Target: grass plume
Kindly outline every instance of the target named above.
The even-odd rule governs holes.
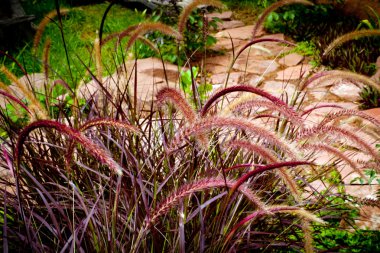
[[[36,52],[42,37],[42,35],[46,27],[57,15],[57,14],[56,10],[53,10],[46,15],[39,24],[36,31],[34,38],[33,45],[33,51]],[[69,9],[60,9],[60,13],[61,15],[65,15],[69,13]]]
[[[196,113],[194,111],[186,100],[178,90],[171,88],[167,87],[163,87],[160,91],[157,92],[156,97],[158,105],[161,106],[166,102],[172,102],[181,112],[188,122],[189,124],[193,124],[195,121],[197,117]]]
[[[122,175],[122,169],[119,164],[114,161],[108,152],[96,144],[91,140],[82,134],[78,131],[58,122],[49,120],[40,120],[35,122],[34,122],[25,127],[19,135],[17,142],[15,153],[16,167],[20,169],[20,164],[21,158],[23,151],[23,145],[26,139],[30,132],[36,129],[41,128],[51,128],[56,130],[61,133],[65,134],[82,145],[87,150],[96,158],[102,163],[107,165],[111,168],[113,172],[119,175]]]
[[[37,99],[32,91],[31,91],[21,83],[15,75],[8,70],[5,66],[0,66],[0,71],[4,73],[7,78],[11,81],[19,88],[21,92],[30,103],[30,108],[36,115],[38,119],[46,119],[48,118],[48,114],[46,110],[42,107],[40,103]]]
[[[175,37],[178,41],[182,40],[182,35],[171,27],[159,22],[149,22],[145,23],[142,23],[135,29],[131,35],[126,47],[126,51],[128,51],[138,38],[148,32],[153,31],[158,31],[164,34]]]
[[[236,182],[232,180],[220,178],[210,178],[202,179],[196,182],[190,183],[182,186],[181,188],[174,192],[157,206],[155,209],[150,212],[150,216],[147,220],[146,225],[147,228],[156,223],[157,219],[161,216],[165,215],[170,209],[177,205],[179,201],[195,192],[202,191],[209,189],[226,187],[230,188],[234,186]],[[265,205],[247,186],[241,185],[237,190],[242,194],[248,198],[251,202],[261,210],[265,210]]]
[[[223,8],[223,4],[220,1],[216,0],[194,0],[188,4],[182,11],[178,19],[178,32],[183,35],[185,30],[186,24],[189,17],[194,9],[201,5],[206,5],[215,7],[219,8]]]
[[[374,36],[380,36],[380,30],[374,30],[370,29],[372,30],[360,30],[351,32],[343,35],[337,38],[327,46],[327,47],[323,53],[322,57],[326,57],[331,51],[340,46],[346,42],[353,40],[359,39],[363,37]]]

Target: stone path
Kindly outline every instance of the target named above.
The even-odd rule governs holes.
[[[315,71],[310,63],[310,59],[296,53],[287,53],[293,48],[272,42],[263,42],[253,46],[248,50],[244,51],[233,66],[227,84],[229,86],[239,84],[247,84],[260,87],[278,97],[284,96],[291,97],[295,91],[302,78]],[[212,84],[215,89],[223,86],[226,82],[227,72],[231,62],[233,50],[237,51],[241,46],[249,42],[253,25],[245,26],[242,22],[233,20],[231,11],[223,13],[210,14],[209,18],[216,17],[224,21],[218,25],[218,31],[214,31],[218,42],[211,49],[218,51],[223,51],[224,55],[209,57],[202,63],[197,64],[203,67],[208,77],[206,81]],[[153,58],[137,59],[137,93],[140,103],[140,107],[144,108],[144,103],[149,106],[156,91],[163,87],[178,87],[178,78],[179,74],[178,67],[165,62],[166,76],[164,74],[164,70],[161,60]],[[332,103],[348,109],[358,109],[356,102],[359,97],[360,88],[346,80],[339,80],[335,83],[322,82],[317,85],[313,84],[308,87],[303,105],[307,109],[323,103]],[[118,71],[112,75],[103,79],[104,84],[113,96],[117,96],[118,92],[124,88],[130,79],[129,85],[133,85],[135,70],[133,66],[135,61],[128,61],[125,65],[128,75],[123,71]],[[340,163],[339,168],[348,194],[359,197],[374,195],[379,186],[374,184],[364,186],[351,184],[351,180],[357,176],[350,167]],[[364,207],[361,212],[371,213],[370,217],[362,215],[367,218],[357,223],[366,227],[369,223],[373,229],[380,229],[380,208]],[[100,89],[94,81],[80,87],[79,92],[80,96],[89,99]],[[320,122],[324,115],[332,110],[331,108],[321,108],[308,116],[307,120],[311,125]],[[380,109],[372,109],[366,113],[380,120]],[[285,40],[284,34],[267,34],[261,33],[260,36],[265,36]],[[332,158],[322,154],[316,162],[323,164]],[[43,75],[34,74],[33,78],[35,85],[40,85],[38,78],[43,79]],[[318,189],[325,187],[321,182],[315,182],[313,186]],[[380,72],[374,76],[380,76]]]

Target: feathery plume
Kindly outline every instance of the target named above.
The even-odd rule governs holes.
[[[312,6],[313,4],[314,3],[304,0],[282,0],[284,1],[279,1],[274,3],[265,9],[261,15],[256,23],[252,32],[252,39],[254,39],[257,35],[257,34],[262,28],[264,22],[268,15],[275,10],[286,5],[295,4],[300,4]]]
[[[271,150],[253,143],[246,141],[239,140],[235,140],[226,144],[228,147],[236,149],[241,148],[259,155],[265,159],[270,163],[278,163],[278,161],[276,157],[272,154]],[[282,179],[286,185],[289,189],[296,201],[300,201],[301,199],[300,197],[301,195],[298,189],[297,183],[296,182],[289,174],[286,169],[282,168],[279,168],[276,172]]]
[[[326,126],[318,125],[318,126],[302,130],[299,132],[297,138],[298,140],[312,137],[316,135],[327,134],[329,135],[334,134],[338,135],[342,137],[350,139],[350,140],[358,145],[365,150],[374,158],[379,162],[380,162],[380,157],[377,151],[364,141],[357,135],[351,131],[343,129],[338,127],[332,126]]]
[[[285,162],[279,162],[272,164],[267,165],[258,167],[257,168],[253,170],[248,172],[239,178],[236,183],[231,189],[231,191],[230,195],[236,191],[236,189],[246,182],[248,179],[266,171],[277,169],[285,167],[291,168],[289,167],[295,167],[303,165],[311,165],[311,163],[310,162],[302,161],[287,161]]]
[[[4,73],[8,79],[14,83],[20,90],[27,100],[31,103],[30,105],[30,109],[36,114],[38,119],[44,119],[48,118],[48,114],[44,108],[41,105],[37,99],[34,95],[32,91],[31,91],[21,83],[15,75],[8,70],[5,66],[0,66],[0,71]]]
[[[243,102],[239,104],[235,104],[233,109],[231,109],[235,112],[241,112],[242,110],[251,109],[254,107],[267,107],[268,109],[275,110],[286,116],[289,121],[296,125],[301,126],[303,125],[303,120],[298,114],[298,113],[288,106],[284,107],[285,106],[279,106],[278,104],[267,101],[260,100],[254,99],[255,100],[251,100]]]
[[[354,161],[353,161],[343,153],[341,152],[337,149],[328,145],[323,144],[319,143],[320,144],[304,144],[302,147],[302,148],[307,149],[311,149],[318,152],[321,150],[332,154],[345,162],[356,172],[363,178],[367,178],[366,177],[363,173],[358,167],[355,163]]]
[[[45,79],[48,80],[49,74],[49,57],[51,45],[51,40],[48,38],[47,38],[44,45],[42,60],[43,68],[43,72],[45,75]]]
[[[212,117],[200,120],[192,125],[184,129],[177,134],[169,147],[169,151],[173,150],[173,148],[178,146],[184,139],[193,135],[199,135],[204,133],[209,130],[216,128],[225,127],[230,128],[230,127],[238,129],[244,130],[257,136],[267,141],[271,144],[280,148],[290,156],[294,159],[296,158],[294,151],[285,143],[279,139],[276,135],[263,128],[257,126],[252,122],[243,118]]]
[[[215,0],[194,0],[184,8],[179,17],[178,22],[178,32],[183,35],[186,25],[186,23],[192,11],[200,5],[206,5],[215,7],[219,8],[223,8],[223,4],[219,1]]]
[[[322,56],[322,57],[326,57],[332,50],[342,45],[342,44],[351,40],[358,39],[363,37],[374,36],[379,36],[380,34],[380,30],[357,30],[359,31],[355,31],[347,33],[337,38],[332,42],[331,42],[325,50]]]
[[[291,110],[287,114],[291,114],[296,115],[296,112],[290,107],[280,99],[261,89],[252,86],[246,85],[238,85],[230,87],[224,88],[218,91],[214,94],[208,99],[203,107],[200,112],[201,117],[205,116],[207,112],[213,103],[219,98],[223,96],[232,92],[248,92],[256,94],[265,98],[271,101],[280,107],[284,107],[286,111],[287,110]]]
[[[99,39],[100,38],[96,37],[94,43],[95,60],[97,75],[97,79],[101,84],[102,82],[102,78],[103,74],[102,65],[101,48]]]
[[[150,213],[150,217],[147,217],[146,222],[146,228],[148,228],[155,223],[160,216],[164,215],[172,208],[177,205],[180,200],[196,192],[216,188],[226,187],[231,188],[237,183],[233,180],[227,179],[217,177],[215,178],[208,178],[202,179],[198,181],[184,185],[179,189],[171,194],[154,209]],[[265,204],[246,186],[243,185],[238,188],[239,192],[245,196],[256,206],[265,213]]]
[[[117,38],[117,44],[120,44],[121,40],[125,37],[127,36],[138,27],[138,25],[134,25],[129,27],[128,28],[121,32],[116,32],[109,35],[105,38],[103,38],[100,44],[102,46],[108,42],[115,38]]]
[[[46,27],[57,15],[57,14],[56,10],[53,10],[46,15],[39,24],[37,28],[33,43],[33,51],[36,52],[37,52],[37,48],[41,40],[42,36],[43,33]],[[68,14],[69,10],[70,9],[60,9],[60,13],[61,15],[65,15]]]
[[[332,70],[328,71],[323,71],[316,74],[312,76],[305,81],[300,84],[300,89],[301,91],[305,89],[309,85],[313,82],[317,80],[320,82],[323,81],[329,81],[333,82],[334,80],[341,79],[341,78],[350,80],[354,82],[354,83],[359,82],[371,86],[375,89],[379,90],[380,92],[380,85],[368,77],[365,76],[360,74],[354,73],[349,71],[337,70]]]
[[[304,218],[304,216],[302,216],[301,225],[304,236],[304,243],[305,253],[311,253],[315,252],[313,248],[313,243],[312,232],[311,227],[310,220]],[[307,212],[304,210],[303,210],[303,211]]]
[[[122,169],[120,165],[116,162],[113,159],[108,152],[88,138],[80,133],[79,131],[58,122],[49,120],[40,120],[32,123],[27,126],[23,129],[19,135],[17,142],[14,157],[15,155],[16,165],[19,170],[20,166],[20,161],[23,151],[23,145],[26,139],[30,132],[36,129],[41,128],[51,128],[56,130],[61,133],[65,134],[82,145],[87,150],[96,158],[102,163],[107,165],[118,175],[122,175]]]
[[[139,37],[140,36],[150,31],[158,31],[164,34],[175,37],[178,40],[182,40],[182,35],[172,28],[171,27],[159,22],[146,22],[148,23],[143,23],[138,26],[133,32],[131,35],[126,47],[126,51],[130,50],[129,49],[133,44]]]
[[[325,125],[330,122],[340,117],[348,116],[359,117],[364,119],[370,122],[376,126],[380,128],[380,121],[360,111],[354,110],[344,109],[336,112],[328,113],[325,117],[319,124],[320,125]]]
[[[313,214],[301,208],[292,206],[271,206],[266,209],[268,210],[270,214],[279,213],[288,213],[300,216],[305,219],[307,220],[325,224],[325,222],[324,221]],[[256,217],[268,214],[261,210],[258,210],[247,216],[232,228],[226,238],[225,243],[229,241],[238,229],[244,226],[249,222],[256,218]]]
[[[99,126],[109,126],[127,130],[134,133],[138,133],[139,129],[128,122],[118,121],[119,120],[101,118],[99,119],[95,119],[87,121],[86,123],[79,127],[79,131],[82,132],[90,128],[90,127]],[[74,151],[74,141],[70,141],[70,142],[67,149],[66,156],[66,167],[69,172],[70,170],[70,166],[72,158]]]
[[[188,122],[189,124],[193,124],[197,118],[196,114],[189,104],[179,91],[173,88],[165,87],[163,88],[157,92],[156,97],[159,106],[161,106],[166,102],[172,102],[181,112],[184,116]]]
[[[0,91],[0,95],[2,95],[6,97],[12,101],[15,102],[28,112],[30,115],[31,113],[31,112],[27,106],[20,100],[14,96],[8,93],[1,90]]]
[[[322,104],[314,106],[313,107],[302,112],[301,116],[307,115],[308,114],[314,111],[315,110],[322,108],[333,108],[344,109],[343,107],[335,104]]]

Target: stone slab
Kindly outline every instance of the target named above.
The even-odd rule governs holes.
[[[244,40],[248,40],[252,38],[252,33],[254,26],[252,25],[248,26],[245,26],[237,28],[229,29],[224,30],[217,33],[215,35],[216,38],[230,38]]]
[[[289,67],[282,71],[278,72],[276,78],[275,76],[275,80],[299,80],[299,79],[307,76],[310,72],[312,68],[312,66],[308,64],[305,64],[301,65],[296,65],[298,66]]]
[[[279,61],[279,63],[288,67],[296,66],[297,65],[301,63],[301,62],[304,58],[305,57],[297,53],[292,53],[282,57]]]

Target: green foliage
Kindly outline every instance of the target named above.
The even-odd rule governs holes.
[[[364,87],[363,87],[359,94],[360,96],[360,100],[358,101],[360,104],[360,109],[367,109],[376,108],[380,106],[380,91],[371,86],[366,86]]]
[[[353,17],[347,16],[331,5],[318,5],[312,6],[292,5],[281,8],[279,11],[271,13],[265,23],[265,28],[269,31],[274,33],[279,32],[283,33],[298,41],[309,41],[315,45],[320,53],[336,38],[344,34],[354,30],[358,27],[360,21]],[[375,69],[374,64],[378,55],[380,55],[380,38],[364,38],[358,41],[352,41],[335,50],[322,63],[327,66],[333,68],[345,68],[355,72],[370,75],[374,73]],[[376,21],[370,21],[371,26],[375,26]],[[363,26],[369,22],[365,22],[360,26]]]
[[[380,231],[373,231],[359,230],[349,231],[338,227],[334,227],[314,226],[314,231],[315,247],[319,250],[327,250],[337,252],[379,252],[380,250]]]

